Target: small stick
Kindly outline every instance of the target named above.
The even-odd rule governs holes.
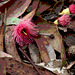
[[[26,55],[26,58],[30,61],[33,66],[37,71],[39,74],[39,75],[43,75],[42,74],[32,61],[24,51],[23,53],[23,51],[20,46],[19,49],[22,53],[25,57]]]

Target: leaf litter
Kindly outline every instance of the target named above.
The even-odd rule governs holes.
[[[53,23],[56,20],[63,15],[59,15],[60,12],[66,8],[70,6],[69,5],[74,3],[74,1],[66,1],[68,0],[62,1],[58,0],[54,0],[48,1],[50,0],[45,1],[41,0],[13,0],[8,0],[0,6],[0,42],[0,61],[1,59],[0,65],[4,66],[0,68],[2,71],[2,73],[0,71],[0,74],[4,74],[4,75],[9,74],[14,75],[12,74],[25,75],[23,74],[30,75],[30,74],[39,75],[37,74],[41,75],[41,73],[47,75],[74,75],[75,72],[74,71],[75,60],[71,60],[74,58],[75,58],[75,52],[74,45],[75,45],[74,41],[75,35],[74,37],[75,31],[74,16],[75,18],[74,14],[70,14],[68,15],[72,18],[71,19],[70,23],[66,26],[57,25]],[[24,21],[29,19],[37,26],[33,28],[39,29],[38,30],[38,37],[34,37],[34,42],[28,45],[25,45],[22,50],[23,53],[21,53],[19,44],[11,37],[13,37],[12,34],[15,28],[20,21]],[[7,12],[6,17],[7,19],[5,24],[5,20],[3,24],[2,20],[3,21],[1,14],[5,15],[5,8],[7,8]],[[3,25],[6,25],[6,28],[4,29],[3,30]],[[15,68],[15,67],[18,69],[17,71]],[[4,39],[5,37],[5,41],[3,41]],[[3,62],[4,64],[4,65],[2,64]],[[52,2],[53,4],[50,3]],[[5,36],[4,34],[5,32]],[[26,62],[23,62],[24,61]]]

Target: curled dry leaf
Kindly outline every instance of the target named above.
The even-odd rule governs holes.
[[[15,75],[19,74],[17,75],[38,75],[38,73],[33,67],[31,64],[22,63],[15,60],[11,58],[0,58],[0,64],[3,68],[3,65],[6,70],[6,73],[11,75],[15,74]],[[47,70],[44,68],[39,67],[39,69],[42,73],[44,75],[57,75],[52,72],[48,70]],[[0,72],[1,72],[1,71],[0,70]]]
[[[8,26],[6,27],[5,36],[5,42],[6,52],[9,54],[13,56],[13,58],[14,58],[19,61],[21,61],[21,59],[17,51],[14,40],[12,37],[12,33],[14,29],[15,26]]]

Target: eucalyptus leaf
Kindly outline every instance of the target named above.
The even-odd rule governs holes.
[[[7,18],[7,22],[6,25],[13,25],[11,24],[15,25],[14,24],[16,25],[20,23],[18,22],[22,21],[18,18]]]

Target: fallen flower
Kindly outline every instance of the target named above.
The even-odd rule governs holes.
[[[75,4],[71,4],[69,7],[69,8],[64,9],[61,13],[58,14],[60,15],[65,14],[69,14],[67,15],[71,14],[75,14]]]
[[[71,14],[75,14],[75,4],[71,4],[69,7],[69,9]]]
[[[58,21],[59,25],[65,26],[68,25],[71,19],[72,18],[68,17],[70,16],[65,14],[59,18],[58,17]]]
[[[15,39],[16,37],[16,42],[21,46],[27,45],[33,42],[34,42],[34,37],[37,36],[37,31],[38,29],[33,28],[36,27],[30,20],[25,20],[27,21],[21,21],[16,27],[13,33],[13,38]]]

